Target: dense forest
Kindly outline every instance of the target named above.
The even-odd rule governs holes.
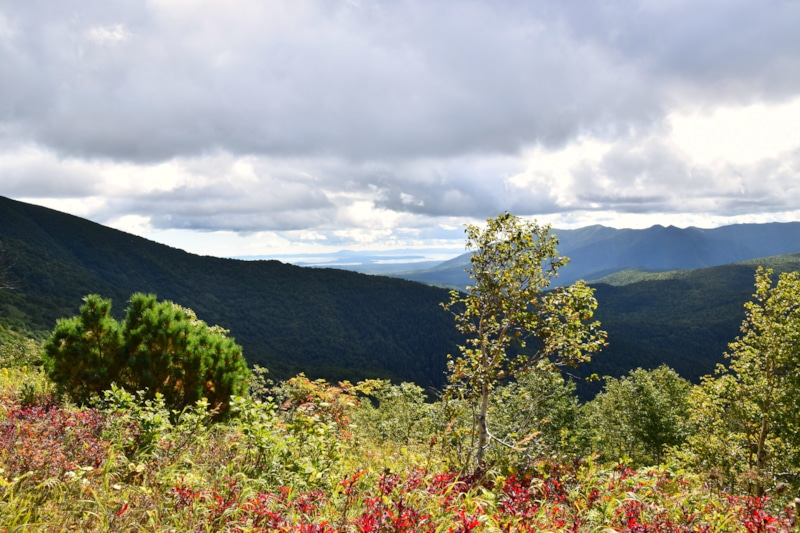
[[[15,290],[0,292],[0,322],[39,332],[51,331],[57,318],[75,314],[84,296],[95,293],[113,300],[116,311],[121,314],[133,292],[153,293],[191,308],[209,322],[226,327],[246,349],[247,360],[268,367],[277,377],[289,377],[301,371],[333,379],[379,377],[392,377],[414,381],[426,386],[439,386],[443,383],[444,355],[454,350],[458,337],[452,327],[452,319],[438,305],[448,297],[446,291],[402,280],[369,276],[339,270],[302,268],[273,261],[246,261],[197,256],[54,211],[3,199],[0,204],[0,241],[10,262],[8,277],[14,281]]]

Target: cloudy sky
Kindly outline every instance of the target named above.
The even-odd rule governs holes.
[[[645,227],[656,223],[708,227],[733,222],[800,221],[800,1],[783,0],[339,0],[0,0],[0,195],[48,206],[197,253],[226,256],[388,248],[463,248],[463,225],[508,211],[568,229],[597,223],[618,227]]]

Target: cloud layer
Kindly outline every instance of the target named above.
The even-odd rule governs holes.
[[[569,222],[611,220],[618,214],[796,217],[800,204],[800,137],[792,117],[800,117],[800,3],[783,0],[657,0],[612,0],[600,3],[506,0],[292,0],[183,0],[64,0],[56,3],[33,0],[0,7],[0,194],[86,211],[78,214],[112,225],[132,215],[153,231],[184,230],[271,233],[292,241],[302,232],[310,241],[398,243],[452,233],[449,228],[505,210]]]

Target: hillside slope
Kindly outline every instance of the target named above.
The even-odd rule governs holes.
[[[696,382],[701,376],[712,373],[716,364],[725,362],[723,356],[730,342],[740,333],[739,329],[744,316],[743,304],[750,299],[754,290],[754,272],[759,265],[772,268],[777,272],[800,270],[800,253],[754,259],[744,262],[695,270],[652,273],[632,272],[622,286],[595,282],[596,297],[600,303],[596,316],[609,334],[609,347],[589,365],[579,371],[580,376],[592,374],[619,376],[621,369],[638,367],[653,368],[665,362],[683,376]],[[596,392],[600,386],[594,385],[583,390]]]
[[[0,242],[12,261],[10,275],[17,289],[0,292],[0,320],[38,330],[51,330],[57,318],[76,314],[82,297],[92,292],[113,298],[115,313],[122,313],[132,292],[151,292],[195,310],[201,319],[230,329],[249,361],[267,366],[274,377],[286,377],[298,372],[335,379],[356,379],[379,376],[415,381],[424,385],[441,386],[444,378],[444,356],[455,349],[457,338],[451,318],[438,305],[449,297],[446,291],[398,279],[363,275],[340,270],[303,268],[272,261],[246,261],[198,256],[99,225],[77,217],[0,197]]]
[[[75,315],[84,295],[94,292],[113,299],[116,313],[121,315],[132,292],[152,292],[195,310],[201,319],[230,329],[249,361],[269,367],[272,378],[285,378],[300,372],[336,380],[387,377],[440,388],[444,383],[446,354],[455,352],[458,339],[452,318],[438,306],[449,297],[444,290],[412,282],[333,269],[302,268],[273,261],[247,261],[197,256],[56,211],[0,198],[0,244],[12,260],[11,277],[15,290],[0,290],[0,323],[41,331],[51,330],[57,318]],[[619,376],[636,367],[652,368],[665,362],[692,381],[711,371],[739,330],[744,304],[753,292],[753,274],[758,263],[782,270],[800,270],[800,253],[710,268],[653,274],[635,270],[621,273],[594,284],[599,305],[597,317],[609,334],[609,346],[590,364],[575,371],[577,376],[592,374]],[[600,386],[579,384],[581,395],[587,398]],[[580,247],[592,246],[589,238]]]

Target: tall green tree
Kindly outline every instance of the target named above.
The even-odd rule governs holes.
[[[449,377],[453,385],[460,384],[465,393],[478,401],[477,416],[478,436],[474,460],[479,468],[483,463],[484,454],[492,439],[487,418],[490,392],[498,383],[533,369],[537,363],[548,359],[550,366],[576,365],[586,361],[605,344],[606,335],[597,322],[591,322],[597,303],[592,290],[581,282],[547,291],[559,269],[567,264],[568,259],[559,255],[556,248],[558,241],[550,232],[551,226],[523,220],[508,213],[487,220],[486,226],[469,225],[466,229],[467,248],[472,251],[470,276],[473,281],[464,295],[454,290],[444,308],[454,313],[457,329],[468,338],[466,345],[459,346],[460,356],[449,358]]]
[[[227,331],[217,326],[210,327],[192,311],[169,301],[158,302],[156,296],[137,293],[131,297],[125,320],[120,323],[111,316],[111,301],[96,295],[87,296],[77,317],[59,320],[53,333],[45,345],[45,365],[49,375],[62,391],[78,402],[83,402],[116,384],[129,392],[146,391],[146,396],[151,398],[158,394],[163,395],[166,405],[177,409],[192,404],[205,397],[211,406],[226,412],[231,395],[246,395],[249,379],[249,372],[240,347],[227,335]]]
[[[695,432],[688,440],[689,457],[704,471],[712,471],[731,488],[741,485],[755,495],[761,496],[773,485],[781,480],[798,482],[800,475],[800,347],[800,272],[782,273],[774,284],[772,270],[759,268],[756,273],[753,300],[745,304],[746,317],[741,326],[742,335],[729,345],[729,366],[719,365],[714,377],[707,377],[693,393],[691,417]]]

